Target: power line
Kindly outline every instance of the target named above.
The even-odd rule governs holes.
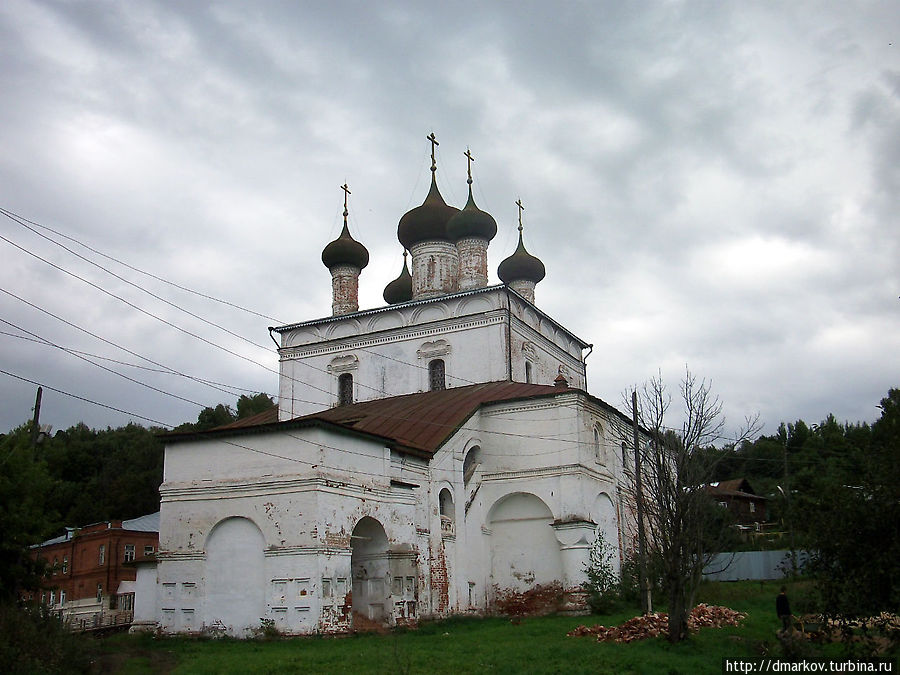
[[[61,346],[37,335],[0,317],[0,321],[28,334],[45,344],[61,350],[94,366],[151,390],[158,392],[179,400],[203,407],[208,407],[204,404],[156,387],[131,377],[93,361],[88,357],[72,352]]]
[[[230,395],[234,393],[196,377],[181,372],[171,368],[98,335],[43,308],[1,287],[0,292],[1,292],[55,319],[100,341],[123,351],[129,354],[168,371],[172,374],[178,375],[193,380]]]
[[[52,239],[23,223],[19,223],[24,227],[82,260],[96,267],[117,279],[179,311],[184,313],[206,324],[219,329],[228,334],[263,350],[269,351],[269,347],[253,341],[219,324],[209,320],[174,303],[119,275]],[[21,247],[18,248],[29,253],[48,264],[52,264]],[[10,240],[0,237],[5,241],[12,244]],[[56,267],[63,272],[62,268]],[[13,245],[18,247],[17,243]]]
[[[230,302],[181,285],[136,267],[96,249],[72,237],[58,231],[0,207],[0,213],[39,235],[44,236],[24,224],[26,223],[53,233],[86,249],[102,257],[117,263],[127,268],[151,278],[179,289],[209,300],[223,304],[256,316],[282,324],[280,320]]]
[[[192,378],[181,373],[175,373],[162,368],[154,368],[130,362],[123,361],[109,357],[68,347],[51,344],[40,336],[33,337],[0,330],[0,334],[26,341],[34,342],[46,346],[54,346],[73,354],[80,354],[92,358],[110,362],[136,369],[162,374],[173,375],[195,380],[200,383],[220,386],[243,392],[260,393],[258,389],[242,387],[200,378]],[[14,325],[4,319],[0,318],[5,324]],[[234,394],[236,392],[225,392]]]
[[[0,369],[0,373],[36,386],[40,386],[51,391],[95,405],[156,424],[174,429],[174,425],[145,416],[125,410],[84,397],[61,390],[2,369]]]

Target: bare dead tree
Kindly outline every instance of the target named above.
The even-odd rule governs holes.
[[[679,389],[683,420],[680,429],[669,428],[665,421],[673,400],[660,376],[652,379],[637,390],[639,423],[650,440],[640,450],[642,459],[644,513],[648,553],[656,562],[667,592],[669,609],[669,641],[677,642],[687,637],[687,617],[694,605],[703,570],[730,535],[721,518],[721,512],[705,489],[713,479],[721,453],[709,452],[713,445],[727,443],[739,444],[755,435],[760,429],[759,416],[748,417],[731,438],[724,438],[725,420],[720,399],[712,392],[710,383],[703,379],[698,380],[687,368]]]

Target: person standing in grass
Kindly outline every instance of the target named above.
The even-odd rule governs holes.
[[[776,612],[778,617],[782,622],[782,630],[787,631],[790,629],[792,616],[789,601],[786,592],[786,587],[782,585],[780,592],[776,598]]]

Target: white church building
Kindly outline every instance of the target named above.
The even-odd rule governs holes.
[[[598,530],[620,555],[632,546],[633,514],[629,497],[631,447],[621,443],[631,419],[586,391],[586,355],[591,347],[536,305],[535,286],[545,275],[544,265],[523,247],[520,205],[518,249],[497,268],[502,285],[488,285],[487,246],[498,230],[495,220],[473,203],[470,159],[468,203],[461,210],[447,205],[438,191],[432,151],[432,184],[424,203],[401,217],[397,235],[404,249],[403,270],[384,290],[385,307],[358,310],[358,280],[369,253],[349,232],[345,185],[343,231],[321,254],[333,278],[332,316],[269,329],[281,347],[278,408],[211,431],[167,434],[157,563],[138,570],[135,624],[171,632],[217,630],[241,636],[266,623],[291,634],[342,632],[379,623],[391,625],[454,613],[491,612],[499,598],[550,586],[576,596]]]

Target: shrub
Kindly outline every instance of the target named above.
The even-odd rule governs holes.
[[[598,531],[596,538],[591,548],[589,561],[585,567],[585,572],[588,579],[584,586],[587,596],[587,603],[593,613],[604,614],[615,611],[620,603],[623,595],[623,585],[613,566],[614,550],[606,541],[602,533]]]
[[[87,673],[91,667],[92,643],[83,636],[69,633],[58,618],[48,613],[46,609],[36,605],[20,606],[10,603],[2,603],[0,607],[0,661],[6,673]]]

